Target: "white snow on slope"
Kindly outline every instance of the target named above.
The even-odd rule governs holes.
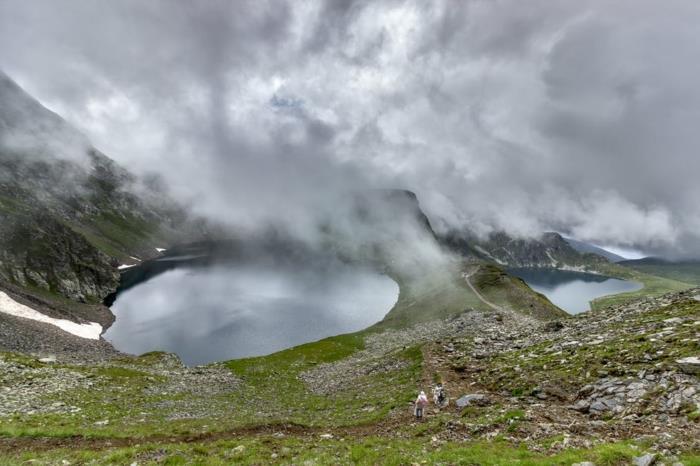
[[[133,267],[137,265],[135,264],[123,264],[117,267],[119,268],[117,269],[122,270],[127,269]]]
[[[161,253],[167,250],[163,248],[155,248],[157,252]]]
[[[64,319],[58,319],[47,316],[14,300],[4,292],[0,291],[0,312],[14,316],[28,319],[53,325],[67,332],[82,338],[98,340],[102,331],[102,325],[93,322],[86,324],[80,324]]]

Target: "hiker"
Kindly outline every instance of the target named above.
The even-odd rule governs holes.
[[[424,391],[420,391],[415,403],[414,413],[417,419],[422,419],[425,406],[429,403],[426,395]]]
[[[435,405],[439,407],[445,407],[447,400],[447,398],[444,387],[442,383],[438,383],[433,389],[433,397]]]

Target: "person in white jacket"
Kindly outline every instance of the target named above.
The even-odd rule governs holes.
[[[445,389],[442,383],[438,382],[436,386],[432,389],[433,397],[433,401],[436,406],[443,408],[447,405],[448,401]]]
[[[424,391],[420,391],[420,392],[415,402],[414,412],[416,419],[422,419],[425,406],[428,404],[428,399]]]

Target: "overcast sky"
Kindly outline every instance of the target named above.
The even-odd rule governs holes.
[[[401,187],[416,190],[435,225],[466,226],[481,233],[499,229],[526,236],[553,229],[583,240],[652,252],[700,253],[700,8],[698,0],[587,0],[341,1],[249,1],[0,0],[0,67],[39,100],[85,132],[98,148],[136,172],[161,171],[180,197],[190,200],[202,212],[247,225],[272,217],[295,218],[328,193],[354,187]]]

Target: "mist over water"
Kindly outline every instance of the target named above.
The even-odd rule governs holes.
[[[393,280],[370,269],[346,264],[335,264],[331,267],[311,263],[300,266],[261,264],[219,265],[203,268],[179,268],[165,272],[120,294],[111,308],[116,317],[115,323],[103,336],[119,350],[135,354],[158,350],[177,353],[187,365],[266,354],[329,336],[361,330],[381,320],[398,299],[398,286]]]

